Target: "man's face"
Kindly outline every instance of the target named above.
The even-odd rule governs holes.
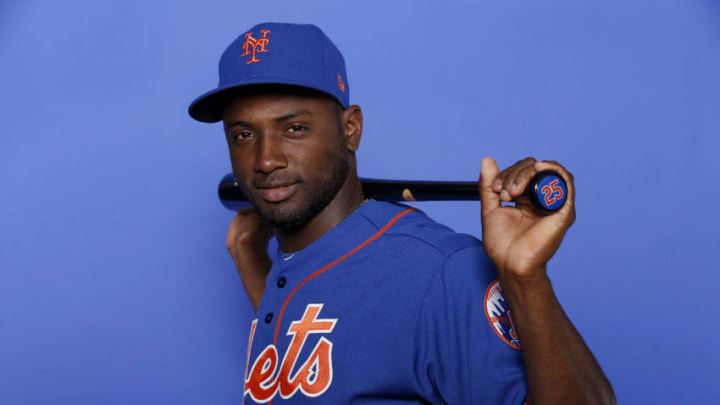
[[[350,169],[349,159],[350,153],[346,145],[341,122],[341,111],[333,99],[322,95],[295,90],[280,91],[273,90],[268,92],[254,92],[237,97],[224,111],[223,119],[234,175],[242,191],[260,213],[264,221],[277,228],[290,229],[303,225],[323,210],[332,200],[344,184]]]

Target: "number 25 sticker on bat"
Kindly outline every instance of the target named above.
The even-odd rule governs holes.
[[[534,207],[542,213],[547,214],[552,213],[562,208],[567,198],[567,187],[565,181],[557,172],[549,170],[537,172],[530,181],[527,188],[526,193]]]
[[[415,201],[479,201],[478,182],[427,181],[409,180],[387,180],[360,178],[365,195],[379,200],[392,202]],[[566,183],[560,175],[553,171],[541,171],[534,176],[529,183],[525,194],[539,213],[550,214],[560,209],[564,205],[567,195]],[[228,174],[220,181],[218,193],[222,204],[227,208],[234,211],[251,206],[237,185],[232,174]]]

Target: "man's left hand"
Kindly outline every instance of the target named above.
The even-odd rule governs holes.
[[[479,187],[481,202],[483,244],[488,255],[494,263],[501,279],[511,276],[520,281],[546,276],[546,264],[558,248],[568,228],[573,224],[575,217],[573,175],[558,163],[553,161],[537,161],[533,158],[524,159],[500,172],[493,158],[487,157],[482,160]],[[562,176],[567,185],[567,200],[561,209],[549,215],[539,214],[524,194],[530,180],[538,172],[543,170],[554,170]],[[515,201],[515,206],[502,206],[501,203]]]

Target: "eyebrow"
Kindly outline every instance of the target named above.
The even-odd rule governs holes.
[[[253,126],[249,123],[241,120],[237,120],[239,121],[236,121],[226,125],[225,128],[226,131],[231,128],[234,127],[240,126],[244,127],[248,127],[252,128]]]
[[[295,118],[302,115],[311,115],[313,114],[309,111],[305,110],[299,110],[301,111],[294,112],[278,117],[273,120],[276,122],[281,122],[290,119]]]
[[[303,110],[290,113],[278,117],[273,120],[276,122],[280,122],[284,121],[304,115],[312,115],[311,111]],[[237,120],[225,126],[225,130],[238,126],[245,127],[253,128],[253,125],[245,121]]]

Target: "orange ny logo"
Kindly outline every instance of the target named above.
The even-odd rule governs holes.
[[[271,31],[269,30],[260,30],[263,35],[261,38],[257,39],[252,36],[252,32],[248,32],[245,36],[245,41],[242,47],[245,52],[240,56],[246,56],[252,54],[251,59],[246,63],[249,64],[260,61],[256,57],[256,52],[268,52],[264,47],[270,42],[266,35]]]

